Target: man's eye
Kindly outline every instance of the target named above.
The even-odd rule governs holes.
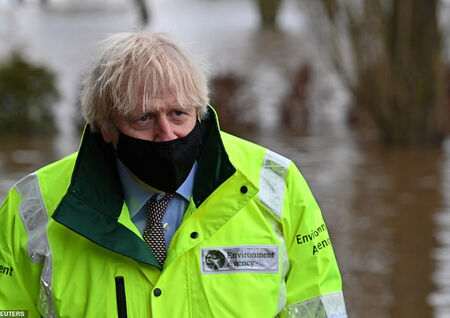
[[[177,111],[174,111],[175,116],[180,116],[184,113],[181,111],[176,110]]]
[[[143,115],[143,116],[139,118],[139,121],[147,121],[149,116],[147,115]]]

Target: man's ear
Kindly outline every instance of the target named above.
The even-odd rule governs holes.
[[[111,143],[112,141],[112,137],[109,129],[107,129],[104,125],[98,124],[98,126],[101,132],[103,138],[106,143]]]

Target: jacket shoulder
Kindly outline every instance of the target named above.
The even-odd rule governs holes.
[[[221,135],[224,146],[231,162],[235,168],[243,173],[256,184],[258,184],[259,175],[264,156],[267,149],[261,146],[233,135],[221,131]]]
[[[31,194],[30,191],[38,191],[44,203],[49,214],[52,213],[66,192],[69,186],[77,155],[77,153],[74,153],[39,169],[35,172],[28,175],[16,183],[14,187],[19,193],[21,197],[23,197]]]
[[[251,142],[229,134],[221,132],[225,148],[233,165],[251,179],[254,184],[260,187],[265,185],[269,188],[273,187],[272,183],[276,183],[277,186],[282,186],[289,181],[288,175],[291,175],[290,170],[297,170],[295,164],[289,159],[269,149]]]
[[[75,152],[59,160],[49,164],[43,167],[36,171],[39,177],[40,176],[51,177],[52,175],[56,175],[61,176],[61,173],[65,173],[70,172],[69,178],[70,176],[75,164],[78,153],[76,152]]]

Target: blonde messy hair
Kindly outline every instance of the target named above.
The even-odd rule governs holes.
[[[142,105],[144,113],[150,105],[151,101],[165,96],[169,93],[175,96],[180,106],[184,107],[193,106],[197,108],[197,116],[201,119],[207,111],[207,105],[209,101],[205,74],[191,60],[183,50],[161,33],[118,33],[110,36],[103,41],[103,49],[101,55],[93,65],[85,80],[81,96],[81,104],[83,116],[95,131],[100,125],[110,130],[113,115],[117,114],[126,115],[133,111],[137,105]]]

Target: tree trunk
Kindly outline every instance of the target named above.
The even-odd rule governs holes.
[[[445,81],[445,69],[442,56],[441,32],[438,27],[437,8],[438,0],[392,0],[388,2],[380,0],[364,0],[359,7],[345,2],[333,2],[346,20],[345,28],[342,29],[342,21],[336,21],[337,14],[330,15],[325,4],[329,0],[322,0],[323,7],[330,22],[336,31],[333,35],[337,37],[342,30],[345,30],[353,59],[353,77],[343,73],[343,78],[355,78],[352,82],[347,83],[354,97],[355,107],[361,107],[372,119],[378,131],[380,138],[384,143],[392,146],[439,145],[446,136],[447,112]],[[347,50],[340,54],[348,54]],[[337,69],[342,71],[343,67]]]
[[[142,25],[147,25],[149,21],[149,13],[146,2],[145,0],[134,0],[137,7],[139,11],[140,21]]]
[[[376,114],[382,124],[389,127],[380,126],[382,139],[385,143],[397,145],[423,145],[438,144],[445,138],[447,113],[444,96],[445,88],[444,67],[441,55],[441,42],[436,10],[437,0],[395,0],[392,13],[388,20],[388,32],[390,32],[390,41],[386,43],[386,54],[389,70],[385,76],[386,80],[391,80],[392,87],[388,88],[385,109],[378,109]]]
[[[264,27],[273,28],[276,26],[276,19],[279,7],[282,1],[283,0],[256,0],[258,5],[261,19],[262,26]]]

